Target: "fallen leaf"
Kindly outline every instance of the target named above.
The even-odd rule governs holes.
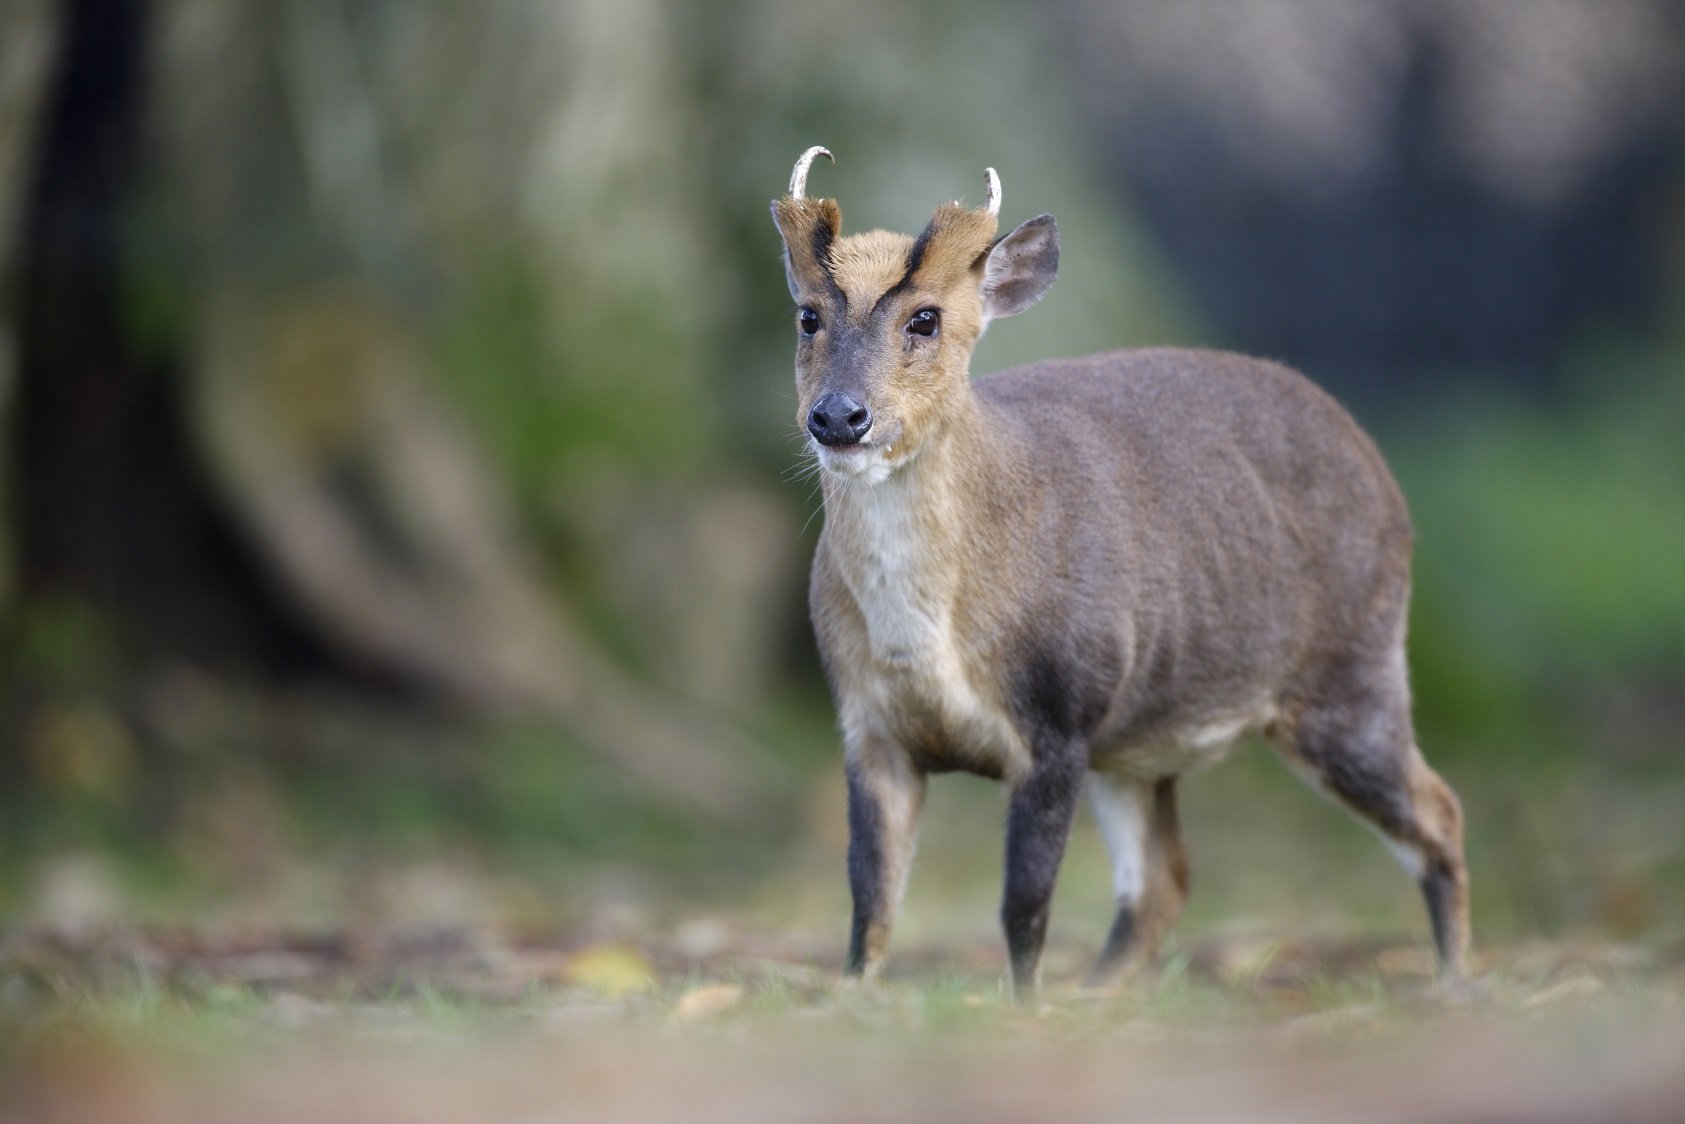
[[[620,945],[600,945],[587,948],[571,958],[564,970],[564,976],[570,983],[616,998],[650,990],[654,985],[654,971],[645,957],[637,949]]]
[[[698,986],[690,989],[679,998],[674,1011],[675,1018],[681,1021],[697,1021],[713,1017],[738,1005],[744,999],[744,990],[741,986],[728,984]]]

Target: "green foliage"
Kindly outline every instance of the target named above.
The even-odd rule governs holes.
[[[1685,414],[1685,382],[1677,378],[1677,354],[1663,350],[1635,360],[1605,351],[1578,357],[1569,390],[1556,401],[1541,403],[1513,395],[1457,395],[1399,425],[1389,452],[1411,503],[1418,531],[1411,652],[1419,709],[1425,727],[1451,735],[1531,737],[1622,681],[1676,690],[1685,675],[1685,467],[1677,420]]]

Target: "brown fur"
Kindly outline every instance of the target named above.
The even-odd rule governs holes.
[[[1191,874],[1180,832],[1174,779],[1163,779],[1155,785],[1153,814],[1150,828],[1148,877],[1141,907],[1141,948],[1138,955],[1143,961],[1149,957],[1177,919],[1189,893]]]
[[[829,200],[775,204],[793,296],[819,313],[822,330],[798,337],[799,420],[822,394],[844,384],[871,406],[873,424],[858,448],[823,450],[826,521],[812,570],[811,615],[838,706],[864,840],[851,857],[857,936],[850,967],[877,972],[907,867],[923,774],[959,768],[1012,783],[1005,919],[1017,986],[1032,985],[1047,903],[1083,770],[1099,770],[1154,792],[1142,838],[1143,883],[1119,909],[1124,942],[1107,971],[1142,959],[1174,920],[1187,893],[1187,868],[1174,809],[1174,779],[1215,759],[1243,732],[1267,728],[1286,755],[1418,861],[1448,972],[1458,972],[1467,938],[1467,887],[1456,798],[1415,751],[1402,653],[1411,535],[1402,499],[1375,447],[1339,406],[1293,370],[1239,355],[1173,350],[1121,352],[1023,367],[972,383],[969,356],[989,317],[1028,307],[1052,277],[1027,223],[995,246],[995,216],[944,205],[920,239],[880,231],[840,238],[840,213]],[[903,327],[918,308],[940,309],[939,336],[919,340]],[[1003,313],[1001,281],[1040,286]]]
[[[868,306],[900,280],[906,269],[908,253],[914,241],[911,237],[895,232],[876,230],[846,238],[831,253],[831,269],[838,285],[849,296],[850,304]]]
[[[786,254],[790,268],[805,278],[814,279],[821,278],[828,267],[827,257],[822,251],[839,233],[841,221],[840,209],[835,201],[826,199],[796,199],[785,198],[774,203],[775,219],[785,238]]]

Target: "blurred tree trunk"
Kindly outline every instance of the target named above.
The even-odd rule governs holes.
[[[148,11],[144,0],[69,0],[62,6],[58,58],[47,95],[12,277],[17,318],[19,367],[10,438],[16,590],[24,614],[44,604],[76,605],[107,620],[126,662],[164,655],[249,664],[273,673],[319,664],[325,651],[275,593],[219,506],[183,419],[179,356],[165,340],[143,348],[133,331],[125,282],[125,221],[137,185],[147,90]]]
[[[452,699],[474,712],[522,711],[567,729],[646,783],[649,793],[725,816],[762,799],[771,764],[730,732],[628,680],[555,606],[498,503],[500,486],[428,393],[409,324],[379,294],[378,269],[319,263],[267,282],[231,249],[285,228],[240,212],[195,287],[136,250],[135,227],[154,168],[146,159],[151,16],[148,0],[64,0],[57,63],[45,99],[12,279],[18,328],[18,377],[9,436],[16,602],[10,617],[0,769],[18,777],[99,771],[74,759],[145,752],[147,675],[182,665],[267,684],[325,673],[366,686],[376,679]],[[343,104],[319,104],[338,72],[321,62],[350,54],[333,7],[294,6],[298,148],[313,153]],[[340,190],[312,199],[341,219],[346,196],[361,204],[360,246],[386,247],[381,191],[333,166],[318,170]],[[240,165],[243,139],[265,124],[238,119],[193,141],[241,178],[263,173]],[[193,292],[193,315],[160,331],[139,313],[150,286]],[[284,162],[292,146],[278,142],[265,155]],[[374,154],[351,169],[379,170]]]

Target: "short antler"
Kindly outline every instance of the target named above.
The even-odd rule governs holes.
[[[985,169],[985,181],[986,185],[985,208],[988,214],[998,216],[1000,212],[1002,199],[1002,191],[1000,178],[994,168],[990,167]]]
[[[799,200],[805,197],[806,181],[811,164],[820,155],[834,163],[834,157],[828,149],[816,145],[806,150],[797,161],[791,175],[788,194],[790,198]]]

